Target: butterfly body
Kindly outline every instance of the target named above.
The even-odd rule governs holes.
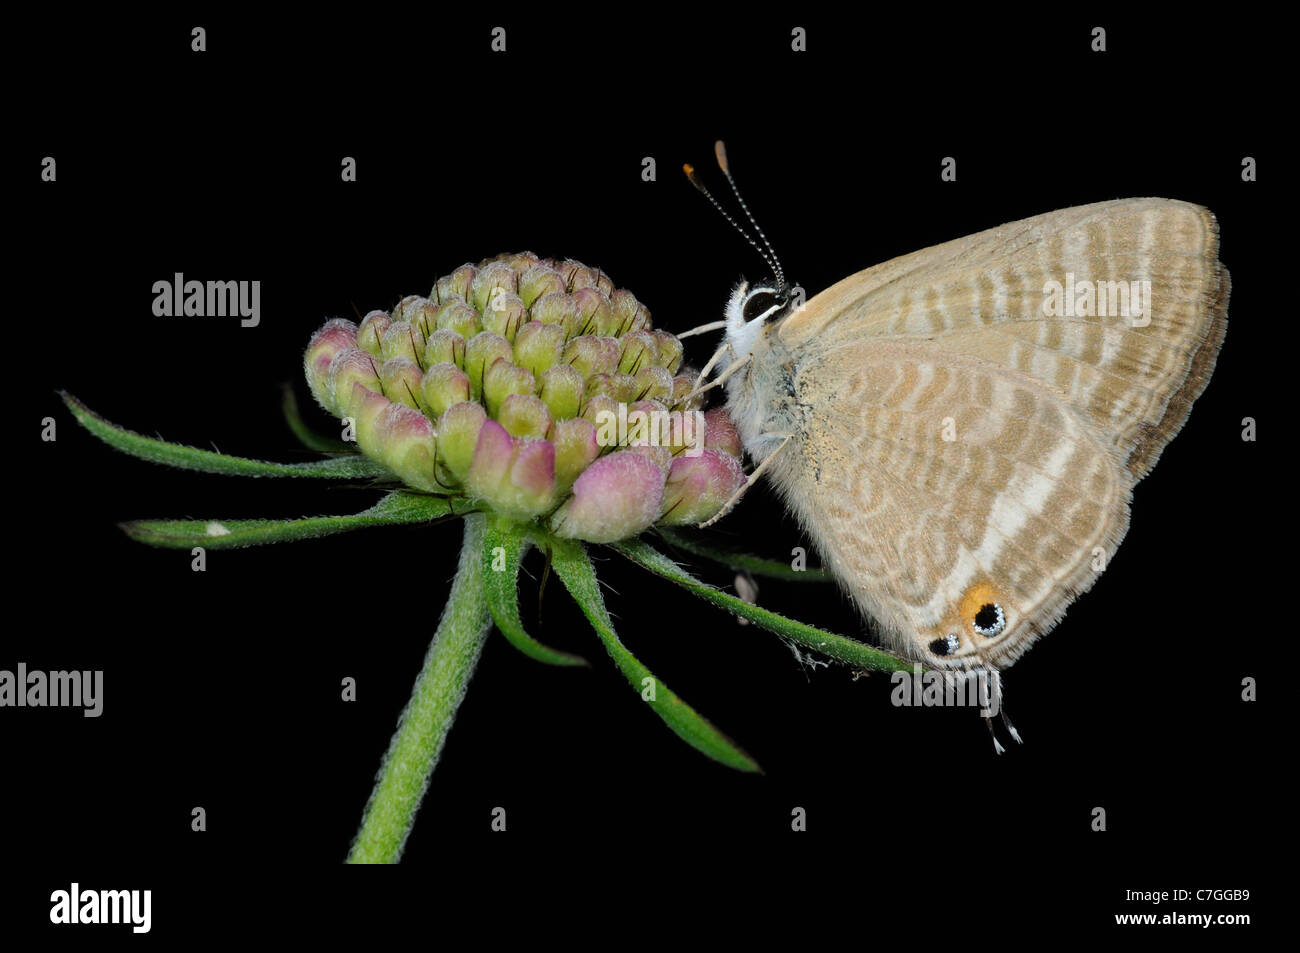
[[[1182,424],[1209,378],[1226,325],[1228,274],[1217,259],[1217,226],[1208,209],[1163,199],[1133,199],[1068,209],[1009,224],[887,262],[846,278],[793,311],[778,292],[739,287],[728,306],[727,339],[738,358],[750,358],[727,382],[728,409],[752,458],[772,458],[765,472],[812,538],[825,563],[891,648],[936,668],[1005,667],[1058,621],[1070,603],[1095,581],[1127,531],[1132,490]]]

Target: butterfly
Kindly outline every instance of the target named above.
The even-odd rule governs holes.
[[[1226,329],[1230,276],[1218,259],[1218,227],[1212,212],[1194,204],[1162,198],[1123,199],[1057,210],[918,251],[853,274],[801,304],[733,182],[721,142],[717,160],[765,248],[749,238],[773,268],[775,281],[737,286],[726,309],[723,351],[734,358],[723,374],[728,410],[756,467],[747,485],[765,474],[814,542],[828,568],[889,648],[932,669],[1003,670],[1059,622],[1069,605],[1095,582],[1127,532],[1133,488],[1152,468],[1210,379]]]

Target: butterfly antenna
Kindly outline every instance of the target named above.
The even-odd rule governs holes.
[[[746,216],[766,248],[777,280],[779,289],[784,290],[786,286],[785,277],[778,258],[770,242],[765,235],[744,199],[729,169],[729,165],[724,142],[718,139],[715,143],[715,155],[717,163],[727,180],[738,202]]]
[[[779,263],[770,258],[767,252],[737,221],[731,214],[726,211],[718,201],[696,176],[694,167],[687,163],[683,165],[684,173],[693,186],[707,198],[713,206],[732,227],[736,229],[763,259],[766,265],[773,271],[774,275],[779,275],[780,271]],[[785,284],[781,279],[782,288]]]

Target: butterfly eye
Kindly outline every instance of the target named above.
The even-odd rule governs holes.
[[[742,310],[742,317],[747,322],[762,318],[770,313],[774,313],[786,304],[786,299],[771,289],[759,288],[751,292],[746,298]]]
[[[929,647],[932,653],[938,656],[946,656],[951,654],[957,650],[960,644],[957,635],[951,633],[942,639],[936,639],[929,643]]]
[[[1002,633],[1006,626],[1005,614],[1001,606],[995,603],[985,603],[977,611],[972,622],[972,626],[977,634],[986,638],[992,638]]]

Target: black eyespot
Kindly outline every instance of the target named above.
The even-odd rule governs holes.
[[[785,303],[785,298],[770,289],[757,289],[749,294],[742,307],[742,316],[745,321],[751,321],[760,317],[772,309],[782,307]]]
[[[956,651],[959,646],[959,640],[955,634],[948,634],[946,638],[933,640],[929,645],[931,652],[938,656],[946,656]]]
[[[973,627],[978,634],[987,638],[993,637],[1001,633],[1006,628],[1006,620],[1004,612],[1000,605],[992,603],[986,603],[977,612],[973,621]]]

